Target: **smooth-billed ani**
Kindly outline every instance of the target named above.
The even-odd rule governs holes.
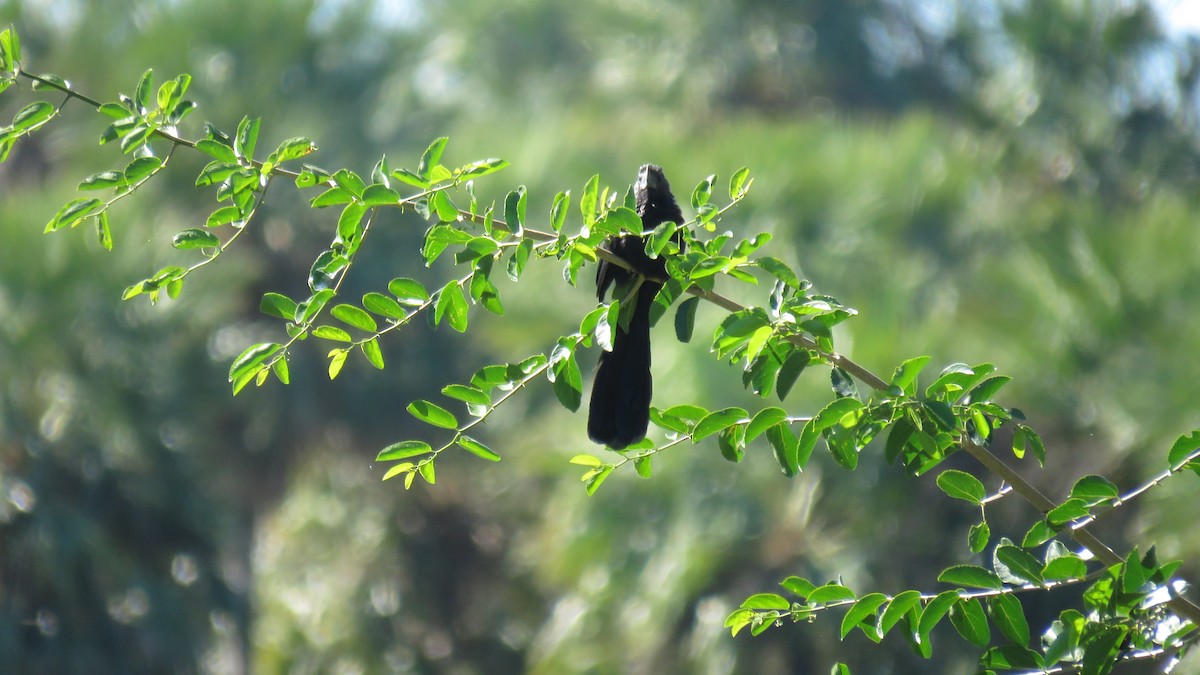
[[[593,386],[589,409],[588,433],[591,440],[619,450],[644,438],[648,427],[652,387],[649,313],[652,302],[662,285],[647,278],[660,279],[667,277],[663,258],[652,259],[646,254],[644,237],[626,234],[606,240],[608,250],[629,263],[635,273],[601,260],[597,270],[597,296],[602,301],[610,285],[615,284],[618,289],[628,287],[627,281],[639,282],[635,290],[620,298],[622,304],[635,303],[626,327],[619,326],[613,331],[612,351],[601,354]],[[661,168],[650,164],[641,166],[634,188],[637,214],[641,217],[643,233],[652,230],[664,222],[683,223],[683,217]]]

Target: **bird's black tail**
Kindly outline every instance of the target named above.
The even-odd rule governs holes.
[[[612,351],[601,354],[594,382],[589,408],[588,433],[591,440],[619,450],[644,438],[648,428],[652,388],[649,310],[661,284],[643,282],[639,289],[635,306],[626,331],[618,327],[613,334]]]

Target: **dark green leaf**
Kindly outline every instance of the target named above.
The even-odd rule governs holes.
[[[784,400],[792,388],[795,382],[811,360],[809,352],[803,349],[798,349],[791,352],[785,359],[780,368],[776,383],[776,392],[780,400]]]
[[[991,639],[990,631],[982,605],[977,598],[966,598],[960,600],[951,607],[950,614],[951,622],[962,637],[975,646],[981,648],[987,647]]]
[[[1178,437],[1168,452],[1168,462],[1171,467],[1188,468],[1200,475],[1200,429]]]
[[[990,538],[990,528],[986,520],[969,527],[968,539],[969,549],[974,553],[980,553],[986,548]]]
[[[1054,559],[1048,562],[1043,569],[1042,574],[1046,580],[1060,580],[1081,579],[1087,576],[1087,568],[1085,562],[1076,555],[1066,555]]]
[[[801,288],[801,283],[794,271],[780,260],[770,257],[764,257],[756,260],[755,263],[759,267],[784,283],[793,288]]]
[[[693,191],[691,198],[691,205],[694,210],[698,210],[708,202],[711,196],[712,188],[717,175],[710,175],[699,183]]]
[[[1038,520],[1030,529],[1023,538],[1021,545],[1024,548],[1031,548],[1039,546],[1054,537],[1055,533],[1044,520]]]
[[[12,123],[12,131],[21,132],[29,131],[43,124],[56,114],[54,106],[47,102],[39,101],[30,104],[21,109],[14,117]]]
[[[1017,645],[1024,647],[1028,645],[1030,638],[1030,629],[1021,604],[1018,598],[1011,594],[1002,594],[988,598],[988,608],[993,622],[1007,639]]]

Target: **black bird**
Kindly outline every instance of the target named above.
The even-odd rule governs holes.
[[[649,310],[652,302],[662,285],[645,277],[660,279],[667,277],[663,258],[652,259],[646,254],[644,237],[627,233],[618,237],[610,237],[605,243],[609,251],[629,263],[635,273],[601,260],[597,270],[597,296],[602,301],[609,287],[615,283],[618,290],[641,276],[636,292],[620,298],[622,304],[635,303],[627,327],[617,327],[613,334],[612,351],[601,354],[592,392],[589,410],[588,433],[591,440],[619,450],[644,438],[648,427],[652,388]],[[683,223],[683,217],[661,168],[651,164],[641,166],[634,188],[637,214],[641,217],[643,233],[665,222]]]

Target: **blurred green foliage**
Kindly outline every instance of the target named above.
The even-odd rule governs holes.
[[[471,335],[414,330],[383,346],[389,370],[349,363],[355,377],[328,382],[322,353],[302,354],[292,363],[292,385],[227,394],[228,361],[276,327],[256,310],[263,291],[298,292],[331,224],[283,187],[268,203],[249,241],[172,303],[120,303],[122,288],[176,258],[169,235],[204,222],[212,202],[190,185],[204,158],[178,157],[183,168],[112,213],[113,252],[77,232],[42,236],[42,226],[86,174],[110,168],[111,156],[91,149],[102,127],[79,107],[15,150],[0,173],[0,660],[20,672],[824,672],[839,659],[859,672],[969,672],[978,654],[940,628],[934,662],[923,662],[898,640],[875,648],[854,632],[841,643],[830,621],[730,639],[721,623],[738,602],[792,573],[862,589],[929,588],[933,571],[955,563],[974,513],[944,499],[930,480],[910,481],[869,451],[853,474],[818,456],[799,477],[784,479],[768,456],[728,465],[710,442],[661,454],[648,481],[617,473],[589,499],[566,460],[587,448],[582,416],[565,414],[545,385],[490,422],[482,439],[505,458],[495,466],[461,453],[440,470],[438,484],[404,492],[370,462],[378,447],[414,433],[403,407],[484,365],[544,349],[592,306],[591,290],[559,284],[558,269],[530,269],[524,287],[504,287],[508,320],[473,312]],[[56,72],[98,98],[131,91],[143,70],[193,73],[194,116],[231,130],[242,116],[263,117],[262,148],[301,134],[317,141],[316,164],[368,170],[383,152],[413,164],[431,137],[449,135],[457,157],[500,156],[514,163],[497,185],[530,185],[530,213],[543,218],[557,189],[579,189],[594,172],[621,186],[644,161],[662,164],[679,190],[748,164],[757,178],[751,197],[722,227],[774,233],[773,252],[861,313],[839,336],[839,348],[881,373],[920,353],[937,363],[993,361],[1016,378],[1006,395],[1047,438],[1051,471],[1026,473],[1056,496],[1083,473],[1103,473],[1125,487],[1161,469],[1169,441],[1200,423],[1192,354],[1196,332],[1196,102],[1200,47],[1194,38],[1167,39],[1150,5],[1125,2],[763,2],[484,3],[474,2],[64,2],[0,2],[0,23],[16,25],[31,68]],[[752,405],[731,368],[714,363],[700,340],[679,346],[656,330],[656,404]],[[1156,542],[1163,557],[1200,557],[1190,526],[1200,515],[1188,477],[1177,479],[1102,526],[1114,541]],[[360,293],[397,276],[431,279],[416,251],[422,222],[391,214],[376,224]],[[792,395],[797,409],[818,406],[829,384],[810,372]],[[998,535],[1028,519],[1016,505],[992,517]],[[718,312],[701,308],[697,335],[716,327]],[[0,98],[0,120],[18,110],[8,95]]]

